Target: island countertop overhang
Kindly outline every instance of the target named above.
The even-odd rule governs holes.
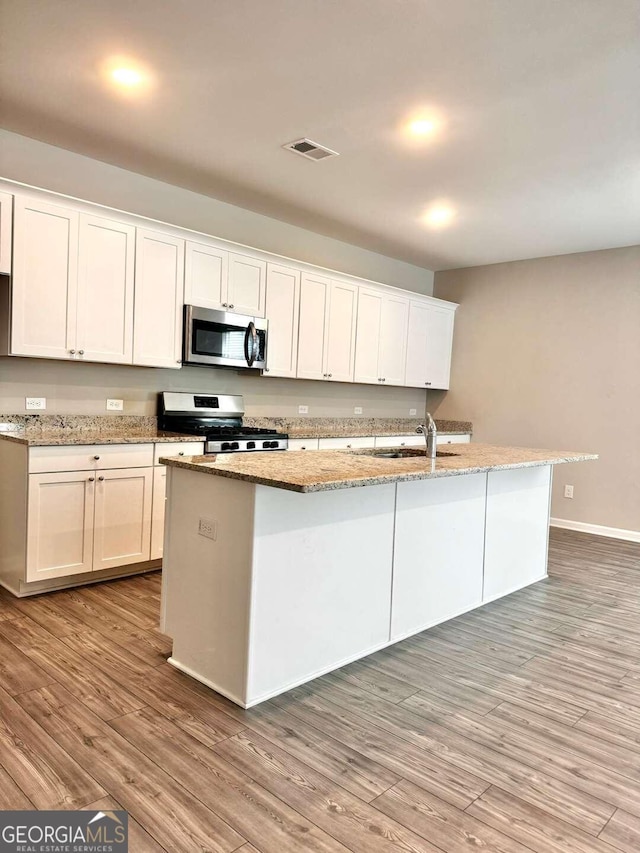
[[[398,459],[380,458],[355,451],[336,450],[280,453],[264,452],[210,456],[160,458],[160,462],[168,466],[301,493],[308,493],[407,481],[466,475],[493,471],[596,460],[598,454],[498,446],[472,443],[467,445],[456,445],[454,452],[435,460],[419,457]]]

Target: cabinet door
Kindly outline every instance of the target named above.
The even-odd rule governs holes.
[[[385,296],[383,301],[380,328],[379,363],[380,375],[384,384],[389,385],[404,385],[405,375],[406,354],[409,306],[409,300],[401,297]]]
[[[8,193],[0,192],[0,274],[11,275],[12,234],[13,206],[13,196]]]
[[[265,298],[266,262],[247,256],[230,254],[229,259],[228,285],[227,296],[227,308],[236,313],[259,317],[265,317]]]
[[[185,282],[184,303],[204,308],[221,310],[227,302],[228,262],[228,252],[206,244],[187,242],[185,249]]]
[[[354,378],[355,345],[356,331],[358,288],[354,285],[344,284],[337,282],[331,282],[329,305],[325,325],[325,366],[326,378],[334,381],[353,382]]]
[[[426,340],[427,344],[426,357],[426,386],[439,389],[448,389],[450,382],[451,353],[452,349],[454,320],[454,311],[430,305],[428,310]]]
[[[158,232],[137,229],[136,246],[134,316],[134,340],[133,363],[138,365],[176,368],[181,367],[184,275],[184,241]]]
[[[150,559],[153,468],[99,470],[96,475],[93,567],[94,571],[145,561]]]
[[[135,236],[135,227],[89,215],[81,214],[79,225],[77,346],[79,357],[89,360],[110,363],[132,363]]]
[[[428,384],[427,357],[427,344],[430,307],[424,303],[411,301],[409,312],[406,358],[405,386],[426,388]]]
[[[354,381],[358,383],[380,383],[382,375],[379,369],[379,355],[380,331],[383,301],[382,293],[360,289],[358,302]]]
[[[80,472],[49,473],[29,475],[27,554],[26,581],[32,582],[92,571],[95,472],[84,471]]]
[[[325,363],[325,322],[331,284],[330,280],[304,272],[301,279],[299,321],[297,378],[324,379],[326,374]]]
[[[297,364],[298,330],[300,295],[300,272],[294,269],[268,263],[266,283],[266,317],[268,321],[267,364],[264,373],[269,376],[295,377]]]
[[[51,358],[72,358],[75,352],[77,287],[78,213],[69,209],[16,196],[14,207],[14,255],[12,289],[11,353],[18,355]]]
[[[160,559],[163,555],[165,510],[166,494],[166,483],[167,471],[166,466],[162,465],[154,468],[153,473],[153,495],[151,537],[150,559]]]

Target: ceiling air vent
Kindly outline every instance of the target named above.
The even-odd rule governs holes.
[[[292,151],[310,160],[318,161],[335,156],[339,156],[338,152],[332,150],[318,144],[307,138],[303,138],[289,143],[283,146],[284,148]]]

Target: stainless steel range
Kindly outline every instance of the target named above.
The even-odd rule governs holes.
[[[158,427],[163,430],[179,433],[196,435],[205,437],[205,454],[236,452],[286,450],[288,445],[288,435],[269,429],[243,426],[242,421],[244,413],[243,399],[240,395],[198,394],[179,392],[161,392],[159,396]]]

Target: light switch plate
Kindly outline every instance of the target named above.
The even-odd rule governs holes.
[[[123,399],[106,399],[106,409],[109,411],[123,411]]]
[[[25,406],[26,410],[46,410],[46,398],[25,397]]]
[[[409,411],[409,415],[412,416],[416,416],[417,414],[417,409],[413,408],[412,407]]]
[[[363,413],[363,408],[361,407],[354,407],[354,414],[357,415],[362,415]]]
[[[204,518],[199,518],[198,534],[212,540],[217,540],[217,522],[213,520]]]
[[[309,412],[309,407],[306,405],[299,405],[298,408],[298,414],[308,414]]]

